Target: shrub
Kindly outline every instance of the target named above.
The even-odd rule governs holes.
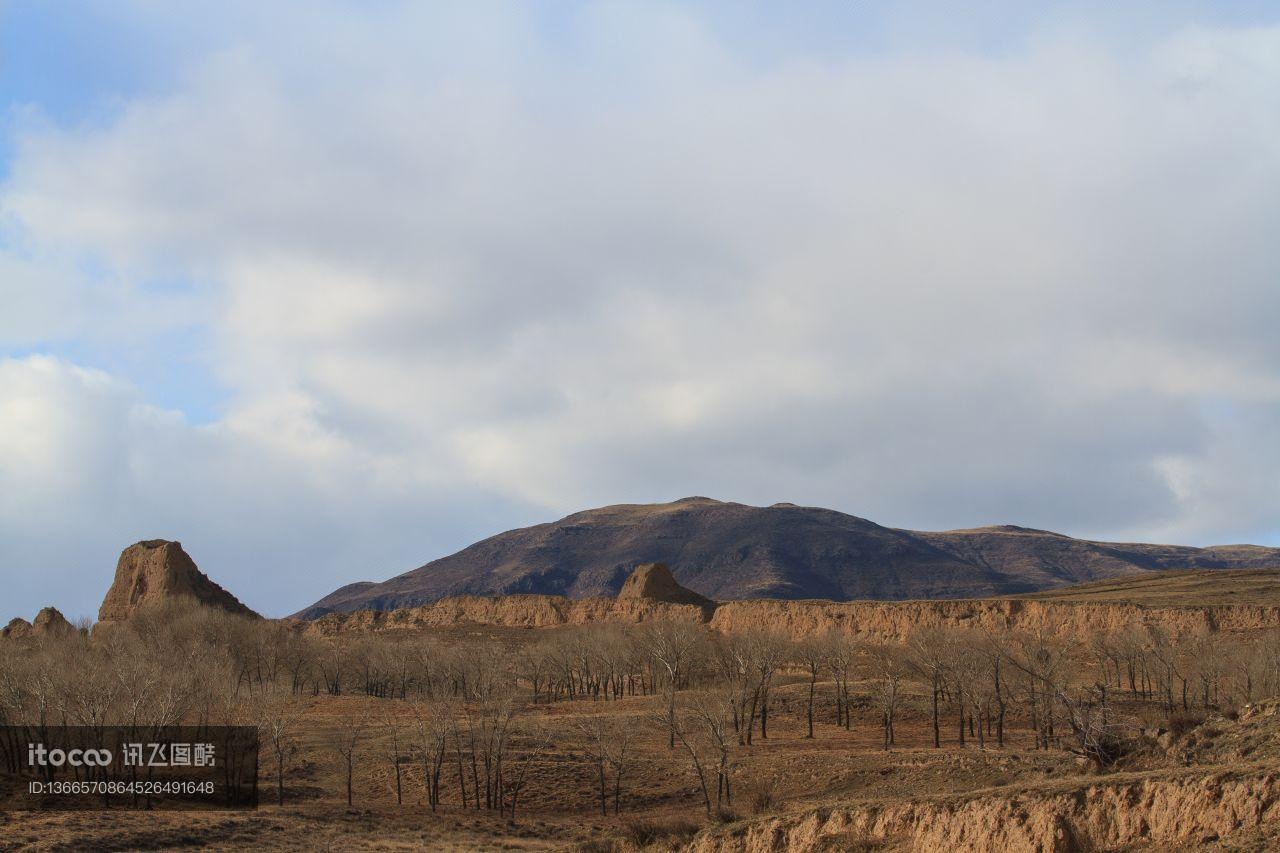
[[[769,811],[777,806],[779,802],[775,781],[770,779],[753,782],[745,786],[739,798],[739,802],[743,803],[750,814],[757,815]]]
[[[684,841],[696,835],[700,828],[697,823],[681,818],[664,820],[655,820],[643,819],[629,821],[622,826],[621,833],[624,839],[639,848],[643,848],[660,841]]]
[[[734,823],[742,818],[735,810],[727,807],[720,807],[714,816],[714,820],[720,823]]]
[[[1205,718],[1203,714],[1190,711],[1175,711],[1168,716],[1164,728],[1168,730],[1174,740],[1180,739],[1189,732],[1204,722]]]

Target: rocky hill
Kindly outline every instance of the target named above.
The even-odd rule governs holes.
[[[365,581],[342,587],[296,615],[313,619],[330,612],[384,611],[417,606],[448,597],[541,594],[581,598],[616,595],[635,566],[653,561],[667,564],[681,585],[714,600],[771,599],[888,600],[983,597],[1031,592],[1084,582],[1170,569],[1266,568],[1280,566],[1280,550],[1253,546],[1191,547],[1093,542],[1028,528],[1003,526],[941,532],[898,530],[837,511],[784,504],[756,507],[697,497],[664,504],[612,506],[576,513],[558,521],[503,533],[381,583]]]
[[[141,607],[177,598],[189,598],[205,606],[243,615],[257,615],[230,593],[207,577],[177,541],[148,540],[131,545],[121,553],[113,582],[99,610],[99,620],[104,622],[127,619]]]

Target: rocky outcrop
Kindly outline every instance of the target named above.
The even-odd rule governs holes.
[[[32,623],[32,633],[38,636],[63,636],[75,633],[75,628],[63,615],[60,611],[53,607],[44,607],[37,615]]]
[[[227,591],[204,575],[178,541],[150,540],[137,543],[125,549],[119,558],[114,581],[99,610],[99,621],[126,620],[141,607],[176,599],[190,599],[201,605],[247,616],[257,615]]]
[[[624,583],[617,597],[621,600],[645,600],[697,606],[709,612],[717,606],[715,602],[678,584],[671,571],[664,563],[649,563],[638,566]]]
[[[20,617],[15,617],[2,629],[0,629],[0,637],[8,639],[21,639],[32,636],[33,625]]]
[[[709,832],[685,848],[692,853],[797,853],[814,850],[859,849],[892,844],[894,849],[966,853],[1072,853],[1077,851],[1127,849],[1132,845],[1161,844],[1176,849],[1192,849],[1229,835],[1280,821],[1280,775],[1272,769],[1255,767],[1245,771],[1222,771],[1206,775],[1203,770],[1144,777],[1133,774],[1107,783],[1048,786],[1038,790],[999,791],[974,797],[843,805],[759,820]]]
[[[31,623],[20,617],[14,617],[0,632],[0,638],[10,638],[15,639],[66,636],[75,633],[75,628],[55,607],[44,607]]]

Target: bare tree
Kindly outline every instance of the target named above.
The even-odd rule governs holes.
[[[541,757],[551,744],[551,737],[544,729],[526,724],[526,733],[530,742],[526,749],[516,751],[508,761],[509,767],[502,780],[499,797],[500,814],[505,813],[511,822],[515,824],[519,798],[529,778],[529,770]]]
[[[457,715],[456,700],[451,698],[425,698],[414,701],[411,707],[414,718],[416,743],[423,766],[424,786],[429,806],[434,813],[440,804],[440,789],[442,772],[448,749],[448,741]]]
[[[394,781],[394,789],[397,805],[403,805],[402,764],[405,758],[402,723],[392,710],[383,715],[383,727],[386,734],[385,749],[385,756],[390,764]]]
[[[829,658],[828,637],[807,638],[795,644],[794,649],[795,660],[803,669],[809,678],[806,709],[807,731],[806,738],[814,739],[814,707],[816,684]]]
[[[268,696],[263,709],[267,739],[270,746],[276,769],[277,805],[284,805],[284,779],[286,764],[297,751],[298,745],[295,730],[299,715],[299,709],[295,701],[289,696],[276,693]]]
[[[906,674],[906,668],[901,649],[887,645],[875,645],[868,648],[870,672],[875,685],[877,701],[881,712],[883,732],[883,746],[886,750],[897,744],[895,725],[897,711],[903,699],[903,684]]]
[[[947,681],[950,676],[949,661],[953,652],[952,635],[936,627],[926,627],[913,632],[908,640],[906,661],[910,669],[927,685],[930,695],[933,746],[938,749],[941,745],[940,728],[940,701],[946,690]]]
[[[672,620],[646,622],[640,635],[640,642],[650,658],[662,672],[664,677],[664,696],[669,734],[669,748],[674,749],[676,738],[676,692],[681,683],[687,679],[698,647],[705,641],[706,634],[700,626],[688,622]]]
[[[847,730],[851,729],[850,679],[858,657],[856,644],[843,634],[832,632],[826,636],[827,659],[826,664],[834,679],[837,717],[837,725],[843,725]]]
[[[338,727],[330,732],[329,742],[332,749],[337,754],[345,768],[346,792],[347,806],[353,806],[353,790],[354,768],[358,748],[368,727],[367,718],[362,713],[350,713],[342,718]]]
[[[595,716],[578,727],[586,739],[586,752],[595,769],[598,787],[599,804],[602,816],[608,815],[608,803],[611,797],[615,815],[620,813],[621,795],[624,775],[631,759],[631,724],[629,720],[608,716]],[[607,777],[611,772],[613,778],[610,786]]]
[[[732,716],[733,695],[731,691],[722,688],[697,692],[686,699],[676,719],[675,735],[688,757],[701,791],[708,817],[713,814],[713,804],[709,781],[714,773],[716,789],[714,807],[718,812],[724,804],[732,803],[731,762],[732,749],[737,740],[733,731]],[[658,718],[666,725],[667,719],[663,716]]]

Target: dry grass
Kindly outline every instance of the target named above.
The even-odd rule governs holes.
[[[1153,607],[1234,605],[1280,606],[1280,569],[1254,570],[1169,571],[1105,580],[1048,591],[1014,596],[1018,598],[1053,601],[1130,603]]]
[[[960,747],[953,722],[944,724],[942,749],[932,748],[926,697],[915,691],[897,721],[898,746],[883,751],[876,711],[863,702],[849,731],[835,724],[830,684],[820,684],[816,738],[805,738],[805,680],[783,676],[773,695],[769,738],[734,752],[734,798],[724,817],[708,818],[686,757],[667,748],[665,734],[652,720],[656,699],[638,696],[615,702],[583,700],[526,706],[526,717],[554,735],[554,749],[534,760],[516,821],[461,807],[456,777],[445,776],[441,809],[433,814],[427,806],[420,765],[404,764],[404,804],[397,806],[383,720],[389,716],[411,726],[409,702],[360,696],[314,696],[303,700],[299,750],[286,776],[286,806],[270,805],[275,780],[266,761],[261,782],[264,804],[254,813],[0,813],[0,850],[274,850],[390,851],[415,850],[570,850],[595,851],[675,850],[722,821],[801,812],[824,804],[945,797],[964,798],[983,792],[1015,793],[1060,786],[1064,789],[1097,779],[1062,750],[1036,750],[1028,719],[1015,714],[1009,722],[1005,749]],[[621,815],[601,816],[595,773],[581,723],[601,714],[621,718],[635,735],[634,764],[628,769]],[[1246,708],[1239,722],[1216,718],[1214,738],[1197,737],[1196,765],[1280,760],[1280,715],[1264,730],[1254,725],[1261,711]],[[326,740],[345,716],[366,710],[372,725],[360,748],[353,809],[345,805],[340,767]],[[513,647],[545,635],[539,630],[468,628],[440,630],[441,637],[455,642],[494,637]],[[852,836],[834,841],[831,850],[888,850],[876,840]],[[1114,710],[1138,720],[1143,709],[1119,699]],[[854,695],[868,696],[871,684],[854,684]],[[529,748],[528,739],[516,742],[516,752]]]
[[[824,706],[816,740],[805,739],[801,686],[780,686],[769,738],[737,753],[734,779],[738,794],[725,814],[708,820],[692,773],[682,753],[668,751],[663,733],[649,721],[654,699],[639,697],[618,702],[578,701],[531,707],[528,713],[557,733],[556,750],[536,762],[515,824],[492,813],[461,809],[456,779],[446,779],[442,809],[433,815],[427,806],[420,767],[410,763],[404,767],[404,805],[396,806],[391,763],[382,756],[388,740],[375,721],[360,752],[353,809],[346,808],[339,766],[326,744],[326,734],[357,707],[409,720],[409,705],[399,700],[373,700],[360,696],[307,698],[299,755],[286,777],[286,806],[273,805],[274,778],[265,762],[262,781],[263,805],[254,813],[12,813],[3,817],[1,850],[178,850],[199,848],[281,850],[598,850],[675,849],[703,827],[765,811],[783,811],[833,797],[912,796],[925,792],[961,793],[1006,780],[1033,782],[1065,771],[1071,759],[1061,752],[1031,752],[1032,735],[1024,726],[1013,726],[1009,749],[981,751],[948,741],[940,751],[928,747],[928,718],[919,712],[904,713],[900,726],[900,746],[891,752],[882,751],[875,714],[866,709],[850,731],[834,725],[832,710]],[[601,713],[622,716],[640,736],[635,762],[624,790],[622,815],[600,816],[596,783],[577,722]]]

